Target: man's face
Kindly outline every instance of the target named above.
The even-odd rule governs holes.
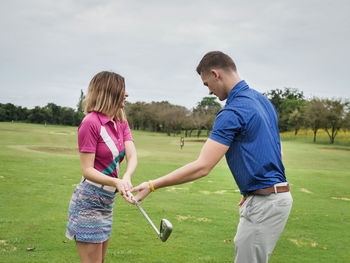
[[[206,73],[201,73],[200,75],[204,85],[208,87],[209,91],[210,96],[211,95],[213,94],[218,97],[220,101],[221,101],[225,100],[227,96],[225,95],[224,90],[222,83],[222,82],[219,77],[219,73],[216,71],[211,71],[210,73],[204,74]]]

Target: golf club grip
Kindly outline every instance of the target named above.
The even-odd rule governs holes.
[[[135,204],[138,208],[148,221],[151,225],[158,235],[159,236],[160,236],[160,232],[159,231],[153,223],[152,221],[147,214],[136,200],[133,194],[129,191],[127,191],[127,195],[131,197],[131,198],[134,202]]]

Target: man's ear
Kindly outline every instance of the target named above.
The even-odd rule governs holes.
[[[218,79],[220,76],[219,71],[215,69],[211,69],[211,73],[214,75],[215,79]]]

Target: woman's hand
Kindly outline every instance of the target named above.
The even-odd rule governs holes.
[[[126,173],[125,173],[122,179],[124,181],[124,185],[126,185],[126,191],[131,191],[133,187],[131,181],[131,175],[130,175]]]
[[[130,180],[115,178],[115,186],[122,197],[128,202],[132,204],[134,204],[134,203],[131,199],[127,194],[127,190],[128,191],[132,189],[132,185],[130,189],[131,182],[130,181]]]
[[[145,182],[133,188],[131,192],[134,193],[134,192],[138,192],[138,193],[135,197],[136,201],[142,201],[151,191],[150,187],[149,182]]]

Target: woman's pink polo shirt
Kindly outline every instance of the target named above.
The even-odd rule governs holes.
[[[84,152],[95,153],[94,168],[106,175],[113,177],[119,177],[120,173],[120,163],[123,159],[125,154],[125,141],[133,141],[130,129],[127,121],[121,123],[115,118],[117,129],[116,131],[112,121],[104,114],[96,112],[92,112],[85,116],[85,117],[78,128],[78,140],[79,152]]]

